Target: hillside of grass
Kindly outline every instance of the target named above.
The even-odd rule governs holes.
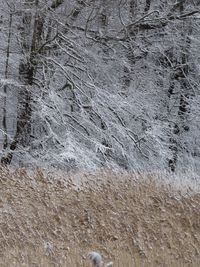
[[[0,266],[72,266],[91,266],[86,254],[91,250],[100,252],[105,261],[113,260],[114,266],[200,266],[200,194],[197,190],[187,189],[181,190],[157,180],[154,175],[140,174],[118,174],[110,172],[84,173],[73,175],[67,174],[62,176],[48,175],[39,170],[29,173],[23,169],[12,171],[1,167],[0,172]]]

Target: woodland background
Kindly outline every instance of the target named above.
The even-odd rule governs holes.
[[[200,92],[199,88],[200,78],[200,0],[194,0],[36,0],[9,0],[1,2],[0,15],[0,148],[1,163],[5,164],[30,165],[34,164],[55,167],[66,170],[81,168],[92,170],[101,167],[117,168],[129,170],[157,170],[182,171],[191,170],[197,173],[200,168],[200,123]]]

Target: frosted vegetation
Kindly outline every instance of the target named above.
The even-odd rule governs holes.
[[[66,169],[110,167],[131,170],[154,170],[185,171],[189,169],[197,172],[200,168],[199,130],[200,114],[200,97],[199,90],[200,70],[199,66],[200,56],[200,31],[199,0],[161,0],[8,0],[1,3],[0,32],[1,43],[0,48],[0,108],[0,140],[1,162],[7,164],[39,164]]]
[[[0,168],[0,266],[7,267],[28,267],[33,266],[44,267],[48,266],[63,267],[111,267],[113,261],[113,267],[200,267],[200,222],[199,218],[200,202],[199,186],[197,192],[191,188],[175,188],[165,182],[175,177],[160,176],[139,174],[114,174],[113,172],[85,173],[62,175],[47,175],[37,169],[33,174],[27,174],[25,167],[11,172],[8,168]]]

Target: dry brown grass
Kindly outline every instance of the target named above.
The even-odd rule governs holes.
[[[59,177],[45,177],[41,171],[36,171],[34,175],[29,175],[23,169],[12,172],[2,168],[0,172],[0,266],[68,266],[72,267],[79,266],[92,266],[85,258],[86,253],[92,250],[100,251],[106,261],[112,259],[116,267],[149,266],[200,266],[200,193],[193,191],[182,192],[159,182],[151,175],[121,175],[107,172],[94,174],[82,174],[78,186],[73,183],[73,176]],[[44,246],[44,242],[50,242],[53,246],[52,253],[48,254]],[[81,180],[85,181],[82,185]]]

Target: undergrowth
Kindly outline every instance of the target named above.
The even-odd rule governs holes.
[[[200,266],[200,193],[196,190],[181,190],[159,180],[152,174],[119,174],[108,172],[69,174],[60,176],[52,175],[45,175],[43,171],[37,170],[31,174],[24,169],[12,171],[1,167],[0,172],[0,266],[87,266],[91,266],[86,254],[92,250],[100,252],[106,261],[113,260],[114,266],[149,266]]]

